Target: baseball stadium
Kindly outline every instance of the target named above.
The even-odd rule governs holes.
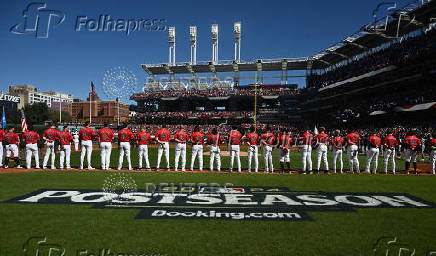
[[[0,99],[3,108],[0,149],[0,256],[85,255],[89,256],[172,255],[401,255],[430,256],[436,253],[436,1],[416,0],[401,5],[393,2],[378,3],[368,24],[362,23],[356,32],[351,31],[331,45],[323,45],[323,50],[304,57],[286,56],[274,58],[242,55],[245,45],[256,43],[244,41],[245,33],[265,33],[241,21],[233,22],[232,38],[219,39],[221,24],[201,24],[210,27],[211,60],[196,60],[201,25],[169,26],[164,31],[166,40],[158,39],[169,49],[157,53],[161,60],[134,64],[143,78],[140,88],[132,86],[136,81],[135,74],[122,67],[105,72],[102,82],[92,82],[87,100],[71,100],[72,118],[66,121],[61,100],[47,107],[45,103],[25,102],[9,88],[9,95],[3,94]],[[176,63],[176,30],[189,32],[189,58]],[[218,43],[232,45],[232,60],[220,60]],[[100,89],[110,100],[101,100],[97,94]],[[23,107],[13,107],[10,101],[23,103]],[[383,16],[375,13],[384,8]]]

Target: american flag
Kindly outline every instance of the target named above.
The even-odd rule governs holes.
[[[20,113],[22,113],[21,122],[22,128],[22,132],[24,132],[22,133],[27,132],[28,128],[27,129],[27,124],[25,116],[23,111]]]

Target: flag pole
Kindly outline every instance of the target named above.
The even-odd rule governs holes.
[[[59,102],[59,106],[60,104],[59,108],[59,119],[60,117],[59,123],[63,122],[62,121],[61,116],[62,107],[61,103],[62,104],[60,100]]]
[[[118,118],[117,117],[118,121],[117,123],[119,127],[120,123],[120,119],[119,106],[119,100],[117,97],[117,110],[118,114],[117,112]]]

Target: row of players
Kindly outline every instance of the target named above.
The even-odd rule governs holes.
[[[268,128],[260,137],[253,128],[244,136],[238,131],[237,127],[233,127],[226,142],[216,129],[212,129],[206,140],[198,125],[190,136],[182,128],[174,134],[174,139],[176,143],[175,156],[175,172],[177,170],[181,159],[181,170],[185,172],[186,158],[186,145],[189,141],[192,145],[191,171],[198,155],[200,170],[203,170],[203,144],[206,143],[210,149],[210,170],[213,171],[215,158],[217,162],[217,170],[221,171],[221,163],[220,144],[227,143],[230,156],[230,173],[233,169],[235,158],[236,160],[238,172],[241,172],[240,149],[240,144],[245,142],[248,146],[248,171],[251,171],[252,162],[254,158],[254,171],[258,172],[258,148],[262,146],[265,163],[265,172],[274,172],[272,156],[273,149],[278,147],[281,171],[285,172],[285,165],[290,173],[290,159],[289,152],[293,141],[289,132],[282,130],[280,135],[276,137]],[[333,172],[336,173],[337,163],[339,158],[339,172],[343,172],[342,154],[345,150],[349,160],[350,172],[359,172],[358,146],[361,140],[360,135],[352,131],[343,138],[338,129],[332,138],[325,133],[325,127],[320,127],[320,133],[314,136],[307,129],[298,139],[298,144],[300,149],[302,162],[302,173],[312,172],[312,149],[315,148],[317,159],[317,169],[319,173],[322,161],[326,170],[330,170],[327,158],[328,145],[331,143],[333,147]],[[158,147],[157,169],[159,169],[163,154],[166,160],[166,168],[169,169],[169,143],[171,136],[164,124],[154,137],[146,131],[145,126],[141,127],[141,131],[135,137],[129,128],[125,127],[118,131],[119,149],[120,153],[118,169],[121,169],[125,154],[128,162],[128,169],[132,169],[130,154],[131,141],[136,140],[139,146],[139,169],[143,168],[142,161],[144,157],[146,169],[151,169],[148,157],[148,144],[150,140],[156,140]],[[96,133],[87,122],[78,134],[81,144],[80,169],[84,166],[85,154],[87,157],[88,169],[94,169],[91,165],[91,157],[94,139],[99,141],[101,152],[101,169],[108,171],[109,167],[114,133],[107,124]],[[75,140],[66,126],[60,133],[53,124],[45,131],[43,136],[46,146],[46,151],[43,162],[43,168],[47,167],[48,161],[51,155],[51,168],[55,170],[55,142],[60,143],[60,168],[70,169],[71,142]],[[393,174],[396,170],[395,161],[395,151],[398,145],[398,141],[393,135],[391,131],[383,140],[374,133],[368,138],[369,150],[367,151],[366,172],[370,173],[371,164],[373,164],[373,173],[377,171],[379,154],[382,144],[384,149],[384,172],[387,173],[389,161],[391,162]],[[406,173],[408,173],[412,161],[415,174],[417,170],[416,159],[422,142],[416,135],[416,130],[411,130],[403,143]],[[0,130],[0,143],[4,142],[6,146],[6,153],[5,168],[8,168],[9,159],[12,153],[19,169],[18,150],[19,137],[12,128],[5,134]],[[26,131],[22,137],[26,144],[26,167],[31,168],[31,156],[34,155],[36,163],[36,168],[39,168],[38,145],[39,135],[33,131]],[[429,141],[432,148],[430,156],[432,164],[432,174],[435,174],[436,150],[436,138]]]

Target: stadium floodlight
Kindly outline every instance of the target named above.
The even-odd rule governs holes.
[[[168,32],[169,30],[169,40],[168,38],[169,44],[169,64],[171,65],[175,65],[175,27],[169,27]]]
[[[196,64],[196,50],[197,32],[197,27],[195,26],[190,26],[190,33],[191,51],[191,64],[194,65]]]
[[[240,62],[240,57],[241,39],[241,22],[235,22],[234,25],[234,60]]]
[[[218,24],[213,24],[211,28],[212,38],[212,62],[215,64],[219,63],[218,62]]]

